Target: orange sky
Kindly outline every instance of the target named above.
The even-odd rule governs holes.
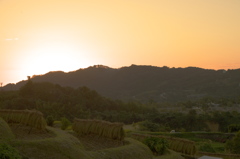
[[[97,64],[101,64],[116,68],[123,66],[128,66],[132,64],[177,67],[184,67],[193,66],[211,69],[231,69],[240,68],[240,0],[0,0],[0,81],[5,84],[17,82],[35,74],[42,74],[55,70],[71,71]]]

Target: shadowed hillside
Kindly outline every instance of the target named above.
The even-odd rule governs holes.
[[[128,67],[123,67],[118,69],[110,68],[106,66],[96,65],[88,68],[66,73],[61,71],[48,73],[43,75],[37,75],[32,77],[32,82],[41,82],[45,81],[61,85],[62,86],[68,86],[76,88],[83,86],[86,86],[97,91],[104,96],[116,99],[129,100],[137,100],[145,102],[151,101],[162,102],[168,101],[173,102],[191,99],[197,99],[205,96],[220,97],[234,97],[240,93],[240,69],[234,70],[210,70],[192,67],[184,68],[177,68],[146,66],[142,66],[132,65]],[[22,81],[15,84],[9,84],[2,88],[4,90],[17,90],[28,81]]]

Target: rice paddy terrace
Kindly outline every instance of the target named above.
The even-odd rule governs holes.
[[[33,159],[43,158],[46,159],[137,159],[152,159],[153,157],[152,152],[143,144],[133,139],[129,138],[124,138],[120,135],[118,139],[112,139],[105,135],[82,135],[78,132],[70,131],[64,131],[58,128],[45,126],[45,130],[39,125],[45,125],[45,121],[41,119],[42,117],[41,113],[34,111],[0,111],[0,142],[6,142],[16,148],[24,158]],[[112,125],[107,125],[110,123],[99,123],[107,126],[109,131],[111,126]],[[120,127],[115,125],[113,129],[116,133],[116,127]],[[105,130],[102,129],[102,133],[106,134]],[[34,126],[33,122],[34,123],[39,126]],[[81,131],[79,127],[77,131]]]
[[[185,139],[178,138],[159,135],[152,135],[145,133],[138,133],[131,131],[126,135],[129,137],[126,137],[121,123],[112,123],[104,121],[75,119],[71,130],[61,130],[58,124],[51,127],[47,126],[42,114],[37,111],[21,110],[0,110],[0,143],[6,143],[12,146],[18,150],[23,159],[81,159],[183,159],[182,155],[188,158],[196,158],[200,154],[197,149],[195,142]],[[143,139],[150,136],[167,139],[169,145],[169,149],[167,154],[155,157],[148,147],[142,143]],[[236,159],[240,157],[237,155],[225,155],[223,159]],[[208,155],[213,156],[217,154],[203,153],[200,155]]]

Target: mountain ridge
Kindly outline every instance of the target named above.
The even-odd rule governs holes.
[[[117,68],[112,68],[102,65],[96,65],[70,72],[56,71],[49,72],[43,75],[35,75],[30,79],[34,82],[49,82],[63,86],[77,88],[82,86],[86,86],[99,92],[100,94],[113,99],[130,100],[136,100],[145,102],[152,101],[158,102],[187,100],[196,99],[207,96],[220,97],[236,97],[240,92],[240,69],[230,70],[213,70],[194,67],[178,68],[170,68],[166,66],[160,67],[145,65],[134,65]],[[5,90],[17,90],[27,82],[27,79],[14,84],[9,84],[2,88]]]

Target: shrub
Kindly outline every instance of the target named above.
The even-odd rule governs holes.
[[[228,140],[226,143],[226,147],[225,145],[226,150],[231,152],[232,153],[236,154],[240,154],[240,130],[232,140]]]
[[[62,122],[61,129],[64,130],[71,124],[69,120],[67,118],[63,117],[62,119],[61,117],[61,124]]]
[[[155,155],[161,155],[165,153],[168,147],[168,142],[164,139],[159,138],[155,137],[149,137],[145,139],[143,143],[146,144]]]
[[[47,116],[46,121],[48,126],[53,126],[54,121],[53,116],[49,115],[51,116]]]
[[[22,158],[17,150],[9,145],[4,143],[0,143],[0,159],[22,159]]]
[[[215,151],[211,144],[206,142],[205,142],[201,144],[199,148],[200,151],[206,152],[215,153]]]
[[[238,132],[240,129],[240,124],[232,124],[228,126],[228,132],[230,133],[234,132]]]
[[[142,131],[148,131],[155,132],[159,131],[160,127],[159,124],[154,123],[147,120],[148,121],[144,121],[140,123],[139,124],[140,129],[139,127],[139,129]]]

